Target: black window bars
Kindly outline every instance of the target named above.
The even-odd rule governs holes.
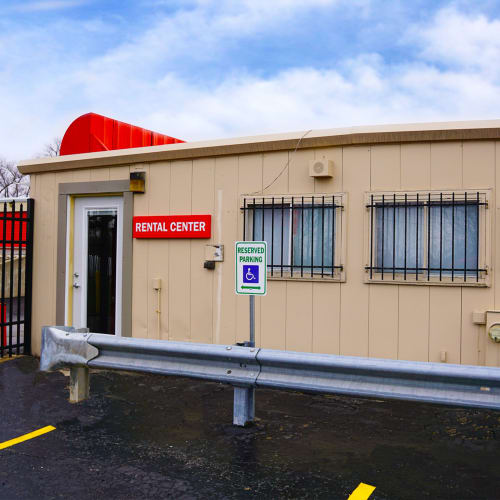
[[[271,277],[318,278],[340,279],[343,268],[339,242],[341,233],[343,201],[342,195],[301,195],[299,196],[276,196],[244,197],[242,209],[244,218],[243,225],[243,239],[253,241],[266,241],[268,245],[268,272]]]
[[[365,268],[369,274],[370,279],[379,280],[473,282],[477,283],[484,280],[487,269],[481,266],[481,254],[482,224],[485,214],[484,210],[488,207],[486,192],[443,192],[370,194],[368,202],[370,232],[369,263]]]

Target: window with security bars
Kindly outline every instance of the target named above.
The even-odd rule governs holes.
[[[370,228],[369,263],[366,267],[370,280],[422,281],[448,283],[484,283],[487,275],[485,243],[486,233],[486,210],[488,205],[486,192],[420,192],[412,193],[369,194],[368,199],[369,222]]]
[[[250,241],[266,241],[268,254],[267,260],[268,276],[280,278],[326,278],[341,280],[343,275],[342,254],[342,229],[343,195],[331,195],[244,197],[242,209],[244,216],[243,239]]]

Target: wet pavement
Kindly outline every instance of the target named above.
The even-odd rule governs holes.
[[[38,372],[38,361],[27,356],[0,363],[0,443],[48,425],[56,426],[55,431],[0,451],[0,499],[84,499],[293,498],[346,499],[361,482],[377,487],[369,499],[426,499],[483,500],[500,498],[500,412],[454,408],[416,403],[306,394],[258,389],[256,396],[256,425],[242,429],[231,426],[233,388],[224,385],[180,378],[101,371],[92,371],[90,399],[80,404],[68,404],[68,377],[60,372],[47,374]]]

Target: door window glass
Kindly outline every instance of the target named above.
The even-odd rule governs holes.
[[[87,278],[87,326],[91,332],[114,334],[116,326],[115,312],[116,308],[116,271],[117,249],[117,209],[112,209],[91,210],[87,212],[88,230],[88,255]]]

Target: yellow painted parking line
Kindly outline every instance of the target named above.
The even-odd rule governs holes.
[[[0,358],[0,364],[4,362],[18,358],[24,356],[22,355],[14,355],[11,357]]]
[[[10,440],[0,443],[0,450],[34,438],[55,430],[55,427],[51,426],[47,426],[32,432]]]
[[[352,493],[349,497],[348,500],[367,500],[371,495],[376,488],[373,486],[364,483],[360,483],[359,485]]]

